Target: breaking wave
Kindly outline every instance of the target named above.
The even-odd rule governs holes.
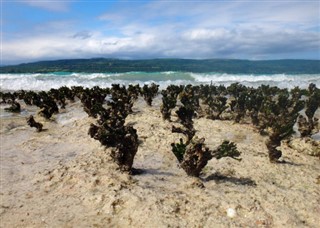
[[[159,84],[161,88],[164,88],[171,84],[181,85],[182,84],[191,84],[195,85],[204,84],[225,85],[227,86],[236,82],[252,87],[257,87],[263,84],[273,86],[277,86],[281,88],[291,88],[298,86],[301,88],[307,88],[310,83],[313,83],[320,87],[320,74],[299,74],[295,75],[281,74],[250,75],[240,74],[212,73],[200,73],[178,72],[169,71],[167,72],[156,72],[152,73],[140,72],[116,73],[77,73],[61,72],[41,74],[40,73],[30,74],[0,74],[0,90],[48,90],[52,88],[58,88],[62,86],[82,86],[90,88],[94,86],[107,87],[111,86],[113,84],[121,84],[125,85],[132,84],[141,84],[139,85],[154,83]]]

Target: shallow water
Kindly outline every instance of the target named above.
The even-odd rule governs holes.
[[[24,102],[19,100],[19,103],[22,104],[21,111],[20,113],[14,113],[6,111],[5,108],[8,108],[12,105],[6,104],[0,104],[0,118],[6,118],[23,117],[27,117],[27,116],[36,114],[38,107],[32,106],[27,106],[23,103]]]

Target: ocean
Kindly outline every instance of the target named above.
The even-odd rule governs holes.
[[[233,83],[237,82],[247,86],[255,88],[263,84],[272,86],[276,86],[280,88],[286,88],[291,89],[297,86],[301,88],[307,88],[310,83],[314,83],[319,89],[320,85],[320,74],[269,74],[255,75],[237,74],[215,73],[202,73],[180,72],[166,71],[168,72],[156,72],[152,73],[140,72],[114,73],[77,73],[67,72],[45,73],[23,74],[0,74],[0,90],[48,90],[52,88],[58,88],[62,86],[82,86],[90,88],[94,86],[109,87],[113,84],[120,84],[124,85],[135,84],[141,84],[139,85],[154,83],[159,84],[161,88],[165,88],[171,84],[179,85],[184,84],[190,84],[195,85],[204,84],[223,85],[227,86]]]

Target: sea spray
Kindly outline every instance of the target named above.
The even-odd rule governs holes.
[[[160,85],[160,89],[164,89],[171,84],[177,85],[188,84],[196,85],[203,84],[223,85],[227,86],[233,83],[238,82],[244,85],[257,88],[259,86],[263,84],[265,85],[276,86],[280,88],[287,88],[291,89],[298,85],[301,88],[307,88],[310,83],[312,83],[319,87],[320,85],[320,74],[298,74],[294,75],[284,74],[273,74],[253,75],[237,74],[215,73],[199,73],[179,72],[167,71],[165,72],[156,72],[152,73],[140,72],[114,73],[78,73],[66,72],[46,73],[42,74],[38,73],[32,74],[0,74],[0,89],[3,90],[50,90],[52,87],[56,89],[63,86],[71,87],[72,86],[82,86],[90,88],[96,86],[105,87],[109,87],[113,84],[123,84],[121,85],[137,84],[141,85],[155,83]]]

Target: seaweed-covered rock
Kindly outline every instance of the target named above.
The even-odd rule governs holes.
[[[299,115],[297,122],[298,124],[298,129],[302,138],[307,137],[309,137],[318,132],[319,132],[319,122],[318,118],[314,117],[309,119],[309,120],[302,115]]]
[[[0,96],[2,100],[1,103],[5,103],[4,104],[8,103],[12,103],[16,98],[15,94],[13,93],[8,92],[4,93],[5,92],[0,92]]]
[[[227,98],[222,96],[216,96],[208,98],[207,97],[206,103],[208,104],[208,108],[206,110],[207,118],[215,120],[218,119],[220,120],[221,119],[221,115],[228,107],[227,102]]]
[[[96,86],[91,89],[85,89],[85,90],[81,92],[80,97],[81,102],[83,106],[85,112],[91,117],[92,117],[96,118],[100,111],[103,110],[103,105],[105,101],[105,99],[108,93],[109,92],[99,87]]]
[[[154,98],[158,93],[159,85],[157,85],[153,83],[150,86],[146,85],[143,86],[141,90],[141,94],[146,102],[149,106],[152,106],[152,102]]]
[[[43,104],[42,106],[41,104],[41,108],[38,113],[39,115],[45,117],[46,119],[50,119],[54,113],[57,113],[57,109],[56,105],[53,105],[51,106],[47,104]]]
[[[32,91],[28,91],[26,92],[25,92],[22,98],[26,104],[27,105],[35,105],[39,107],[41,104],[41,99],[37,92]]]
[[[320,106],[320,89],[319,89],[314,85],[316,84],[310,84],[308,89],[308,93],[309,95],[307,100],[306,101],[306,109],[305,111],[306,117],[300,115],[298,119],[298,129],[301,135],[301,137],[309,137],[313,134],[319,131],[319,128],[318,123],[319,125],[318,119],[314,117],[314,115],[316,111]]]
[[[248,93],[248,96],[246,100],[246,104],[245,105],[249,115],[251,119],[252,124],[257,127],[260,125],[259,113],[261,109],[262,105],[264,101],[264,97],[262,93],[259,89],[255,89],[251,88],[250,89]]]
[[[109,122],[99,126],[92,124],[89,129],[89,135],[95,139],[100,141],[101,144],[107,147],[112,147],[111,155],[114,160],[119,166],[122,171],[126,171],[130,172],[132,167],[134,157],[138,149],[139,142],[138,140],[138,136],[136,131],[137,130],[130,126],[123,126],[124,122],[120,121],[112,121],[112,125],[108,125],[111,123]]]
[[[128,92],[130,91],[125,88],[125,86],[120,87],[120,85],[118,84],[114,84],[112,85],[111,94],[111,98],[112,99],[107,102],[108,106],[110,106],[112,110],[117,110],[118,114],[120,114],[124,118],[129,114],[133,112],[132,108],[133,106],[134,101],[136,100],[138,95],[136,93],[137,91],[132,92],[134,91]],[[139,88],[141,87],[136,87],[135,90]]]
[[[172,133],[180,133],[185,135],[187,139],[186,142],[188,144],[194,136],[196,132],[196,131],[193,126],[193,124],[190,124],[187,128],[186,126],[182,127],[178,127],[172,126]]]
[[[198,177],[203,168],[206,166],[208,161],[213,158],[212,151],[207,148],[204,143],[205,139],[203,138],[199,139],[196,137],[187,145],[186,146],[185,152],[183,158],[183,159],[180,164],[181,168],[183,168],[187,174],[187,175],[192,176]]]
[[[218,148],[214,150],[210,150],[204,143],[205,139],[203,138],[199,139],[198,137],[194,137],[188,144],[183,143],[183,139],[180,139],[180,143],[176,143],[171,144],[172,148],[172,152],[174,153],[178,160],[180,164],[181,168],[183,168],[187,174],[187,175],[192,176],[199,177],[202,170],[207,164],[209,160],[213,158],[220,159],[224,157],[230,157],[239,160],[240,153],[237,149],[235,144],[228,141],[224,141]]]
[[[245,106],[248,95],[246,92],[241,92],[238,97],[237,96],[235,101],[236,101],[234,105],[234,109],[236,113],[235,120],[236,123],[239,123],[244,117],[246,113],[246,106]]]
[[[177,99],[177,94],[168,92],[167,90],[164,90],[161,92],[162,96],[162,104],[160,108],[161,113],[164,120],[171,120],[171,111],[176,107]]]
[[[62,109],[65,109],[66,105],[66,99],[64,95],[60,90],[56,89],[52,89],[54,88],[50,89],[48,93],[50,97],[51,96],[56,102],[56,103],[60,105]]]
[[[187,145],[184,143],[182,138],[180,138],[180,142],[178,143],[173,143],[171,144],[172,150],[172,151],[178,160],[180,164],[182,162],[184,154],[185,154],[186,148]]]
[[[195,113],[193,109],[189,107],[183,106],[181,106],[176,112],[177,115],[182,125],[188,127],[193,124],[193,120],[192,120],[195,115]]]
[[[58,88],[60,95],[61,93],[64,98],[69,100],[73,102],[75,99],[76,94],[75,91],[74,91],[71,89],[65,86],[60,87],[59,90]]]
[[[31,114],[27,119],[27,124],[31,127],[32,127],[36,128],[38,132],[41,132],[43,128],[43,124],[35,121],[33,116]]]
[[[131,99],[132,100],[134,101],[138,99],[141,89],[139,84],[133,85],[130,84],[127,89],[127,93],[128,95]]]
[[[306,110],[305,112],[308,119],[311,119],[314,115],[316,111],[320,106],[320,89],[317,88],[315,84],[311,83],[308,88],[309,95],[308,99],[306,103]]]
[[[266,144],[269,154],[269,160],[272,162],[277,162],[282,155],[281,151],[276,148],[280,145],[282,140],[289,138],[294,132],[293,127],[299,114],[299,111],[304,107],[304,101],[294,99],[289,97],[288,91],[282,91],[274,100],[270,100],[270,102],[265,102],[263,107],[264,119],[268,132],[269,138]]]
[[[12,101],[11,104],[12,105],[8,108],[5,108],[6,111],[16,113],[20,113],[21,111],[21,107],[20,103],[16,101]]]
[[[242,154],[237,150],[236,144],[233,142],[227,141],[229,140],[224,140],[221,145],[219,145],[217,149],[215,149],[212,153],[213,157],[217,159],[220,159],[224,157],[230,157],[236,160],[241,161],[241,158],[237,158]]]
[[[266,143],[267,148],[268,150],[268,154],[270,162],[278,162],[278,160],[282,155],[282,154],[281,150],[278,150],[277,147],[279,147],[281,144],[281,138],[277,137],[279,136],[272,136],[274,135],[270,136]]]
[[[200,101],[199,102],[200,96],[200,87],[193,86],[191,85],[187,85],[184,89],[179,95],[180,100],[186,110],[188,110],[189,113],[193,112],[193,117],[195,117],[197,116],[195,112],[201,112]]]
[[[134,159],[135,156],[138,149],[139,144],[137,132],[133,127],[129,126],[124,126],[124,131],[116,145],[112,150],[111,155],[114,160],[119,166],[122,171],[124,171],[131,172]]]
[[[236,123],[238,123],[245,117],[246,111],[246,105],[248,97],[248,88],[245,86],[238,83],[234,83],[227,87],[228,94],[233,98],[230,104],[230,107],[231,109],[234,113],[234,119]]]
[[[50,119],[54,113],[58,113],[59,111],[57,104],[51,96],[49,96],[49,94],[44,91],[42,91],[38,93],[38,97],[36,97],[40,100],[37,100],[36,106],[40,107],[39,115],[40,115],[46,118],[46,119]]]
[[[97,125],[91,123],[88,133],[91,137],[99,141],[103,145],[107,147],[111,147],[111,156],[115,162],[119,165],[120,170],[125,171],[131,173],[134,157],[138,149],[139,143],[137,132],[132,126],[125,125],[125,119],[131,110],[133,102],[125,88],[118,85],[113,85],[111,92],[111,100],[107,102],[108,108],[101,107],[98,113],[100,118],[97,121]]]

